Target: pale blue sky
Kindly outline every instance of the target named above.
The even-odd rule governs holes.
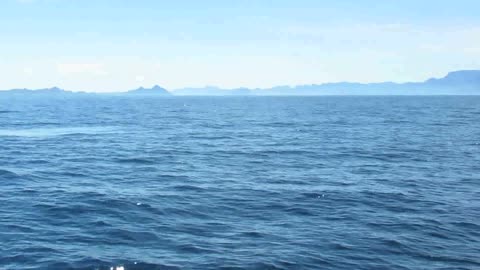
[[[460,69],[480,69],[480,0],[445,1],[441,0],[340,0],[336,1],[308,0],[201,0],[135,0],[0,0],[0,89],[19,88],[39,88],[57,86],[72,90],[101,91],[122,91],[143,85],[147,87],[158,84],[170,89],[192,86],[216,85],[222,87],[263,87],[343,81],[371,82],[376,81],[413,81],[442,76],[449,71]]]

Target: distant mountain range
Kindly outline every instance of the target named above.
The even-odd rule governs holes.
[[[145,88],[141,87],[137,89],[125,92],[108,93],[112,95],[145,96],[168,96],[172,95],[181,96],[245,96],[249,95],[266,96],[284,95],[301,96],[326,95],[480,95],[480,70],[462,70],[448,73],[445,77],[437,79],[433,78],[422,82],[396,83],[391,82],[375,83],[357,83],[345,82],[305,85],[301,85],[292,87],[288,86],[280,86],[264,89],[257,88],[257,89],[242,88],[232,89],[222,89],[217,87],[211,86],[200,88],[186,88],[169,91],[157,85],[150,88]],[[15,89],[0,91],[0,97],[6,95],[65,95],[94,94],[92,93],[67,91],[56,87],[50,88],[33,90],[27,89]]]
[[[77,92],[66,90],[56,87],[41,89],[16,89],[6,90],[0,91],[0,96],[3,95],[52,95],[56,96],[63,95],[96,95],[94,94],[103,95],[117,95],[140,96],[158,96],[156,95],[168,96],[172,93],[157,85],[156,85],[151,88],[146,88],[142,87],[132,90],[125,92],[102,93],[82,92]]]
[[[293,87],[287,86],[281,86],[265,89],[250,89],[246,88],[230,89],[221,89],[216,87],[194,88],[186,88],[172,91],[176,95],[210,95],[214,96],[235,95],[298,95],[302,96],[319,95],[480,95],[480,70],[468,70],[464,71],[455,71],[440,79],[432,79],[422,82],[398,83],[389,82],[375,83],[357,83],[345,82],[307,85],[301,85]]]

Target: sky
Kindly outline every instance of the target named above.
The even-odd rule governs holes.
[[[157,84],[170,90],[186,87],[218,86],[225,88],[247,87],[262,88],[283,85],[297,85],[344,81],[361,82],[392,81],[396,82],[421,81],[431,77],[441,77],[453,70],[480,69],[480,1],[476,0],[329,0],[175,0],[0,0],[0,89],[61,87],[67,90],[97,92],[124,91],[142,86],[149,87]]]

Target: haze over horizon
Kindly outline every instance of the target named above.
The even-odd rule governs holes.
[[[266,88],[281,85],[301,85],[343,81],[360,82],[414,82],[445,76],[448,72],[457,70],[480,69],[480,19],[476,14],[480,7],[480,2],[471,0],[451,1],[424,1],[380,2],[371,0],[331,2],[307,0],[292,1],[201,1],[185,0],[174,3],[167,1],[113,1],[7,0],[0,3],[0,18],[2,41],[0,45],[0,89],[25,88],[37,89],[55,86],[74,91],[123,91],[143,86],[148,87],[158,84],[168,89],[213,85],[224,88]]]

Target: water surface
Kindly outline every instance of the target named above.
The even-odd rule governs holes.
[[[130,269],[480,269],[480,97],[210,97],[132,98],[100,97],[0,100],[0,269],[108,269],[118,267]]]

